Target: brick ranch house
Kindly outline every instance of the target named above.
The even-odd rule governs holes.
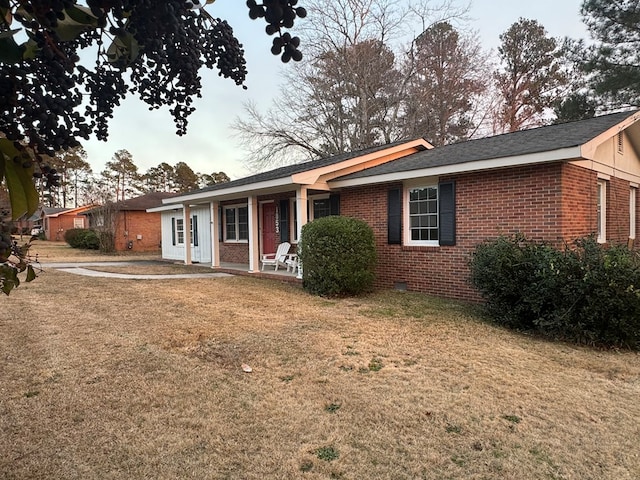
[[[220,268],[222,262],[247,263],[249,272],[258,273],[260,254],[273,252],[282,240],[296,245],[302,225],[315,218],[337,214],[359,218],[369,223],[375,234],[378,256],[376,287],[387,288],[400,287],[440,296],[470,300],[480,298],[469,282],[468,260],[477,243],[505,234],[520,232],[531,238],[559,243],[594,233],[602,243],[633,243],[637,235],[638,193],[640,182],[640,113],[634,111],[612,114],[581,121],[542,127],[434,148],[423,139],[396,143],[277,169],[163,200],[164,206],[151,210],[162,213],[162,258],[211,263],[213,268]]]
[[[87,220],[83,213],[95,206],[89,205],[74,208],[52,208],[46,207],[42,209],[41,218],[46,240],[53,241],[65,241],[64,235],[67,230],[78,228],[87,228]]]
[[[88,224],[92,228],[99,230],[105,228],[105,224],[109,224],[109,228],[114,233],[114,251],[159,252],[161,248],[161,217],[160,213],[147,212],[148,209],[162,205],[162,201],[176,195],[174,193],[156,192],[93,208],[85,213],[89,220]]]

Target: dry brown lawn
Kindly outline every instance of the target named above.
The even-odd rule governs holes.
[[[83,277],[47,269],[34,283],[24,284],[0,302],[0,478],[95,479],[421,479],[640,479],[640,354],[632,352],[595,350],[518,335],[484,323],[472,307],[409,293],[381,292],[366,298],[329,300],[309,296],[296,286],[245,277],[187,280],[117,280]],[[243,373],[242,364],[251,365],[253,373]]]
[[[108,254],[104,254],[94,250],[86,250],[74,249],[64,242],[54,242],[34,240],[29,252],[33,259],[36,259],[42,263],[60,262],[105,261],[122,261],[131,259],[144,260],[160,260],[160,254],[146,253],[138,253],[133,251],[120,253]],[[18,237],[14,237],[21,244],[28,240],[28,237],[23,237],[24,241],[20,241]]]

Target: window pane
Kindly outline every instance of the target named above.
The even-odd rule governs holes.
[[[238,239],[241,240],[248,240],[249,236],[249,233],[248,224],[239,224],[238,229],[239,229],[238,234]]]
[[[313,205],[314,219],[316,219],[328,216],[331,214],[330,203],[329,199],[323,199],[321,200],[314,200]]]
[[[410,234],[411,240],[420,241],[438,241],[438,191],[437,187],[425,187],[414,189],[409,191],[409,227],[411,230]]]
[[[248,207],[239,207],[238,210],[238,217],[239,223],[247,223],[248,225]]]
[[[249,236],[249,228],[248,211],[248,207],[239,207],[238,210],[238,240],[248,240]]]
[[[236,212],[235,208],[225,208],[225,240],[236,240],[236,226],[235,222]]]

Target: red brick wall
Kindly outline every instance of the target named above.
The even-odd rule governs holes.
[[[387,193],[390,188],[402,188],[402,184],[359,187],[342,190],[341,198],[341,214],[362,219],[371,225],[374,231],[378,252],[377,287],[392,288],[398,282],[406,283],[408,289],[441,296],[478,301],[479,296],[469,283],[468,261],[475,246],[484,240],[520,232],[530,238],[559,244],[593,232],[596,224],[595,211],[596,173],[578,167],[556,163],[463,174],[451,177],[456,183],[456,247],[419,247],[387,244]],[[616,181],[610,189],[611,195],[625,199],[626,204],[611,201],[609,212],[614,207],[621,211],[619,218],[610,217],[610,221],[622,225],[625,214],[628,233],[628,188]],[[624,187],[627,191],[626,195],[615,193]]]
[[[159,212],[131,211],[119,211],[115,231],[115,247],[116,251],[160,252],[161,248],[161,215]],[[128,247],[128,241],[133,242],[131,250]],[[141,239],[136,238],[141,235]]]
[[[626,244],[628,240],[630,231],[629,196],[630,185],[628,181],[616,178],[612,178],[608,181],[607,190],[607,221],[606,232],[607,242],[617,244],[623,243]]]
[[[597,233],[597,172],[571,165],[564,165],[562,171],[562,206],[561,210],[562,226],[562,238],[568,241],[587,235]]]
[[[231,243],[219,242],[220,252],[220,258],[221,262],[236,263],[249,264],[249,250],[248,243]]]
[[[64,236],[66,231],[74,228],[74,218],[80,218],[84,220],[84,228],[88,228],[88,219],[83,215],[59,215],[61,216],[47,218],[48,222],[48,228],[45,233],[47,240],[54,241],[65,241]]]

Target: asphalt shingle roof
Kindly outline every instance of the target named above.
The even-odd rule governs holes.
[[[122,211],[137,211],[141,210],[143,211],[147,209],[161,206],[163,199],[169,198],[177,195],[176,193],[158,192],[152,192],[147,194],[122,201],[117,202],[115,205],[115,209]]]
[[[405,143],[407,140],[372,147],[358,151],[350,152],[297,164],[282,167],[272,170],[241,178],[233,181],[217,184],[212,186],[182,194],[183,195],[220,190],[240,186],[286,178],[294,174],[311,170],[342,162],[354,158]]]
[[[397,160],[341,177],[335,180],[353,179],[464,163],[544,152],[579,146],[591,140],[603,132],[633,115],[637,111],[627,111],[574,122],[547,126],[452,144],[419,152]]]

